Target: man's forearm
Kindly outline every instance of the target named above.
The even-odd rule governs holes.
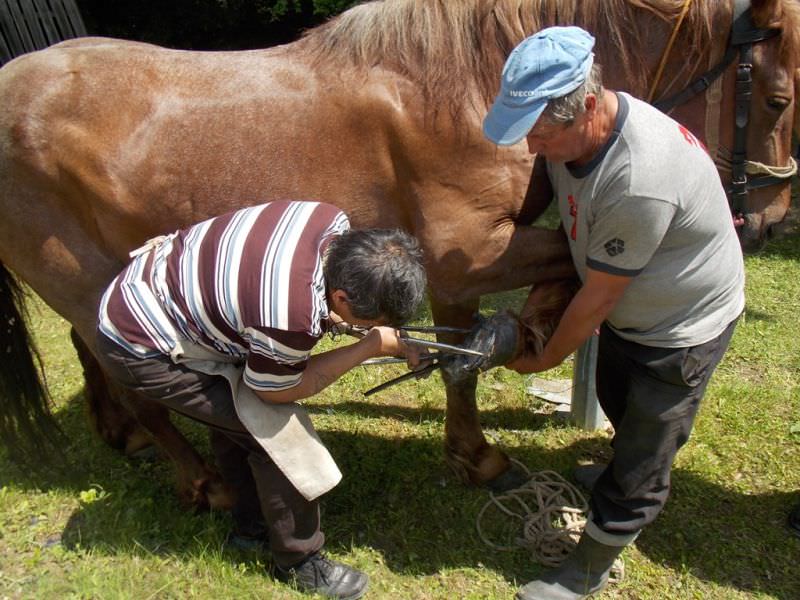
[[[542,363],[547,365],[545,369],[555,367],[581,346],[603,322],[613,306],[599,305],[591,302],[587,303],[572,303],[565,312],[555,332],[544,348],[542,354]]]
[[[258,396],[267,403],[287,403],[310,397],[320,392],[354,367],[376,354],[378,350],[375,346],[375,339],[366,337],[355,343],[312,356],[308,361],[300,382],[294,387],[284,390],[273,392],[257,391]]]
[[[602,323],[611,312],[621,297],[631,278],[591,272],[590,276],[567,307],[555,331],[539,355],[525,355],[509,364],[509,367],[522,373],[543,371],[556,366],[585,342]]]

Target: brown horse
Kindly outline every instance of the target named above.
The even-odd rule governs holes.
[[[324,200],[344,208],[355,226],[401,226],[418,237],[425,250],[434,320],[440,324],[468,326],[482,294],[532,285],[546,291],[531,294],[532,302],[554,295],[545,286],[567,289],[573,270],[561,233],[532,226],[526,198],[532,161],[523,144],[500,150],[482,138],[480,122],[497,88],[502,65],[510,50],[529,33],[554,24],[581,24],[598,38],[597,54],[609,87],[646,95],[663,54],[667,64],[656,86],[655,99],[667,97],[701,75],[724,54],[733,14],[733,1],[694,1],[676,29],[685,0],[459,0],[385,0],[358,5],[295,43],[262,51],[203,53],[163,49],[146,44],[106,39],[78,39],[11,61],[0,73],[0,259],[73,325],[79,339],[92,340],[99,295],[128,259],[128,252],[148,238],[245,205],[279,198]],[[754,46],[752,98],[746,148],[749,159],[768,165],[788,165],[794,109],[800,10],[794,0],[753,0],[751,13],[756,27],[776,29],[778,34]],[[485,441],[475,403],[475,377],[454,381],[447,378],[446,454],[464,478],[479,484],[493,481],[508,470],[508,457]],[[733,143],[735,63],[710,89],[674,109],[674,116],[708,144],[727,183]],[[224,505],[223,495],[215,495],[214,475],[158,409],[137,400],[137,418],[179,464],[182,490],[202,501]],[[81,353],[94,399],[103,410],[96,425],[111,444],[133,452],[148,438],[109,397],[87,347]],[[787,184],[750,192],[745,239],[758,240],[788,209],[789,189]],[[0,429],[11,438],[37,434],[42,403],[9,390]],[[22,320],[13,316],[3,335],[14,335]],[[19,375],[23,362],[2,361]],[[665,54],[674,29],[675,42]]]

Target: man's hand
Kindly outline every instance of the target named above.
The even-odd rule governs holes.
[[[391,327],[383,326],[376,326],[369,329],[363,339],[366,343],[370,344],[372,356],[405,356],[401,351],[400,331]]]

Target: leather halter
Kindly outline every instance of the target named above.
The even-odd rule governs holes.
[[[732,157],[732,178],[730,187],[726,191],[732,212],[736,215],[741,215],[749,190],[756,189],[782,183],[796,172],[796,165],[790,156],[790,167],[766,168],[767,174],[759,174],[748,179],[748,168],[755,164],[746,159],[746,146],[750,107],[752,95],[752,70],[753,44],[770,39],[780,33],[780,29],[772,28],[756,28],[753,24],[749,0],[735,0],[731,34],[725,54],[719,63],[678,93],[653,104],[665,113],[704,91],[731,65],[738,55],[739,59],[736,72],[735,97],[735,120],[734,141]],[[789,175],[775,175],[782,170]]]

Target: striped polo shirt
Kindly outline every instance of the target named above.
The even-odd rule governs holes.
[[[330,240],[350,228],[347,218],[338,208],[323,203],[279,201],[252,207],[216,217],[170,235],[151,250],[136,256],[107,289],[100,304],[99,331],[140,358],[180,352],[181,342],[189,341],[245,362],[244,382],[255,390],[278,391],[298,384],[313,346],[323,334],[323,321],[329,316],[322,267],[322,255]]]

